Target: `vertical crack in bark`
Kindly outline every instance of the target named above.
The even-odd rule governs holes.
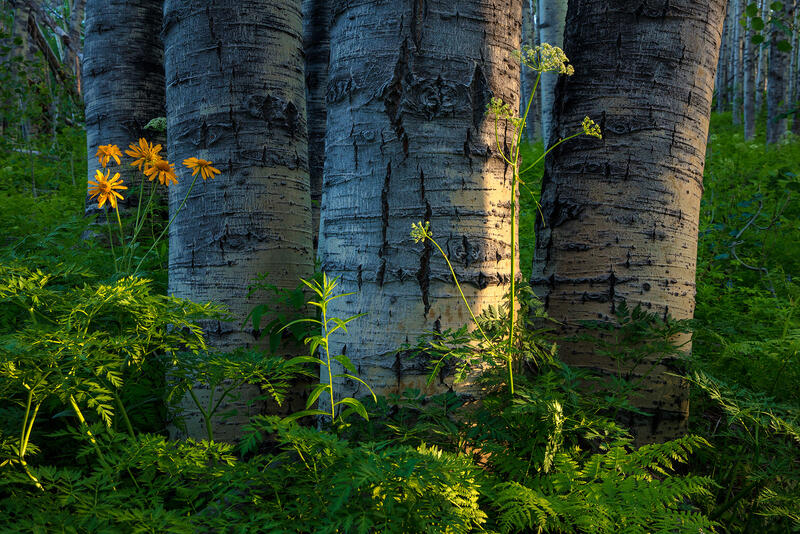
[[[608,279],[609,285],[609,292],[608,292],[610,304],[610,311],[612,316],[616,314],[615,297],[615,288],[617,281],[614,271],[612,266]]]
[[[473,127],[479,132],[480,126],[486,115],[486,107],[492,97],[492,93],[487,80],[480,65],[476,63],[469,89],[471,106],[472,106],[472,119]],[[469,136],[465,148],[465,152],[469,154]]]
[[[430,309],[429,295],[430,277],[430,261],[433,249],[429,239],[425,239],[423,246],[423,251],[420,257],[420,266],[417,272],[416,277],[420,287],[422,300],[424,307],[424,316],[426,316]],[[429,202],[424,198],[425,206],[425,211],[424,220],[429,222],[432,215],[432,210]]]
[[[389,222],[389,193],[391,177],[391,161],[388,161],[383,188],[381,194],[381,227],[382,243],[378,253],[380,260],[380,264],[377,275],[378,285],[383,287],[386,269],[386,254],[388,247],[387,235]]]
[[[398,139],[402,144],[404,155],[408,157],[408,137],[403,126],[402,119],[402,108],[404,96],[404,83],[409,74],[409,59],[408,40],[404,39],[391,81],[389,83],[382,92],[382,97],[384,101],[384,108],[387,115]]]

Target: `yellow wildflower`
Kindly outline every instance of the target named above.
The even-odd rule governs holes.
[[[219,170],[211,166],[212,162],[194,157],[187,158],[182,163],[187,167],[193,170],[192,176],[194,176],[199,172],[205,181],[208,178],[214,179],[214,174],[220,174]]]
[[[103,168],[105,168],[112,157],[115,160],[117,164],[120,164],[120,156],[122,155],[117,145],[110,144],[108,145],[99,145],[96,155],[99,161]]]
[[[585,135],[590,136],[596,137],[602,139],[602,135],[600,127],[592,120],[587,116],[582,120],[582,128]]]
[[[110,170],[106,170],[105,174],[100,170],[96,170],[95,181],[89,181],[89,188],[90,198],[98,197],[98,208],[102,208],[107,200],[113,208],[117,209],[117,199],[123,200],[122,195],[116,191],[127,189],[122,183],[119,173],[115,173],[113,177],[109,178]]]
[[[126,150],[125,153],[136,160],[130,165],[138,167],[139,171],[145,171],[156,162],[162,159],[159,154],[162,147],[161,145],[153,145],[147,142],[145,138],[139,138],[139,146],[132,144],[129,145],[130,150]]]
[[[174,165],[165,160],[159,158],[159,159],[152,162],[149,167],[145,166],[144,174],[152,181],[157,177],[160,183],[163,185],[169,186],[171,182],[177,184],[176,175],[174,169]]]

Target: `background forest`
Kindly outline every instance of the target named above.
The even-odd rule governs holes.
[[[797,2],[729,0],[391,0],[213,0],[3,0],[0,15],[0,402],[0,532],[321,532],[800,533],[800,206],[800,38]]]

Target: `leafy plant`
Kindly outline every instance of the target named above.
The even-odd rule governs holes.
[[[302,323],[309,323],[320,327],[321,333],[309,336],[304,341],[309,347],[310,356],[299,356],[288,360],[293,363],[308,363],[319,364],[322,371],[327,373],[327,380],[316,385],[312,390],[307,400],[306,409],[289,416],[289,420],[311,415],[330,416],[331,424],[337,419],[336,406],[346,405],[347,409],[340,412],[339,417],[343,420],[351,411],[368,420],[368,415],[361,401],[347,396],[336,401],[334,390],[334,379],[343,378],[357,381],[366,386],[372,395],[373,399],[377,400],[370,386],[363,380],[357,376],[357,370],[347,356],[343,354],[331,356],[329,346],[329,337],[340,328],[347,333],[347,324],[366,314],[360,314],[344,319],[328,316],[328,305],[332,300],[350,295],[352,293],[334,294],[338,279],[330,280],[324,272],[321,280],[301,281],[317,295],[318,300],[309,302],[309,304],[318,308],[321,314],[321,319],[309,318],[298,319],[287,324],[283,329]],[[328,410],[309,409],[325,391],[329,394]],[[345,372],[334,372],[333,365],[334,361],[343,367]],[[321,350],[324,354],[324,360],[315,355]]]
[[[511,206],[510,226],[511,240],[510,244],[511,250],[510,285],[507,324],[508,335],[505,341],[507,348],[503,351],[498,349],[483,331],[466,299],[450,262],[440,245],[433,238],[429,221],[412,224],[411,235],[416,242],[429,240],[443,256],[449,267],[455,284],[476,326],[487,344],[483,349],[491,355],[493,360],[498,355],[504,356],[508,375],[508,387],[510,394],[514,395],[514,359],[516,352],[516,340],[515,335],[517,299],[515,264],[517,249],[516,239],[517,231],[517,185],[525,185],[520,177],[532,169],[543,160],[546,155],[560,144],[583,134],[601,139],[601,130],[588,116],[583,120],[581,131],[558,141],[551,146],[536,160],[520,171],[522,138],[528,116],[542,73],[551,71],[570,76],[575,72],[561,48],[544,43],[533,48],[525,47],[517,56],[526,67],[538,72],[536,79],[522,117],[517,117],[516,112],[499,98],[494,97],[487,106],[487,113],[494,116],[495,136],[498,152],[512,170],[510,207]],[[508,154],[501,145],[498,124],[501,119],[511,125],[513,138]]]

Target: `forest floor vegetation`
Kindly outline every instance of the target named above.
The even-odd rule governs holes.
[[[145,255],[162,228],[142,233],[138,277],[115,272],[113,252],[99,239],[84,238],[105,221],[84,217],[86,163],[85,138],[78,129],[61,129],[55,143],[35,157],[7,143],[0,151],[0,419],[0,532],[535,532],[568,533],[666,532],[800,533],[800,284],[800,141],[795,137],[765,148],[763,123],[756,140],[746,142],[727,114],[713,115],[704,182],[697,275],[697,306],[694,321],[672,321],[623,305],[618,308],[619,334],[598,349],[623,360],[678,353],[671,341],[677,332],[693,331],[693,351],[681,371],[692,386],[689,434],[667,443],[636,446],[625,416],[638,411],[629,401],[634,387],[622,373],[608,381],[559,361],[556,341],[540,328],[541,309],[525,284],[517,288],[515,391],[509,395],[504,357],[481,378],[486,395],[478,404],[452,393],[427,397],[419,391],[343,403],[352,410],[315,426],[298,424],[304,419],[256,416],[237,445],[215,442],[208,423],[206,440],[169,441],[168,426],[178,424],[172,402],[197,384],[260,382],[265,398],[282,402],[296,376],[315,374],[306,357],[290,360],[251,349],[228,354],[208,353],[198,320],[223,316],[224,309],[166,296],[167,252],[164,242]],[[411,348],[429,356],[433,376],[455,362],[482,358],[481,348],[502,351],[509,306],[492,308],[477,317],[481,339],[465,328],[440,333]],[[537,180],[528,176],[521,197],[519,224],[523,279],[530,275]],[[312,338],[312,357],[325,338],[289,318],[264,330],[277,342],[284,337]],[[298,309],[306,309],[302,290],[277,295]],[[521,146],[522,161],[532,161],[542,147]],[[312,393],[335,402],[333,388],[317,387]],[[217,398],[203,411],[207,424],[222,399]]]

